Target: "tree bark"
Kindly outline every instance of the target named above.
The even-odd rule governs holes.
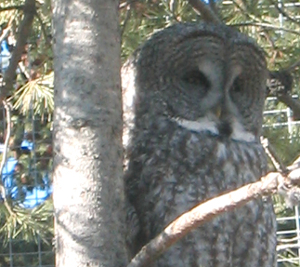
[[[286,105],[290,108],[292,109],[293,113],[294,120],[299,120],[300,118],[300,101],[296,99],[292,99],[294,98],[290,95],[288,94],[277,95],[278,100],[285,104]]]
[[[106,266],[111,267],[126,266],[125,248],[123,243],[124,211],[123,207],[124,203],[122,173],[122,121],[120,75],[120,44],[118,10],[118,0],[53,0],[54,50],[55,90],[54,143],[54,191],[56,254],[56,267]]]

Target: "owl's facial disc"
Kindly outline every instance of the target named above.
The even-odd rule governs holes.
[[[183,74],[178,82],[180,93],[179,101],[174,101],[174,106],[171,113],[177,119],[174,119],[180,127],[185,128],[193,132],[205,132],[220,137],[221,139],[241,141],[246,142],[256,142],[258,134],[255,132],[256,126],[251,127],[252,113],[250,110],[250,103],[256,103],[256,96],[260,85],[257,84],[255,79],[248,81],[247,77],[254,72],[255,67],[248,63],[242,64],[233,56],[226,56],[221,53],[211,54],[210,52],[209,56],[203,55],[189,60],[193,63],[184,69],[180,68]]]
[[[232,79],[224,88],[223,93],[217,95],[215,99],[215,103],[213,107],[211,107],[209,112],[208,112],[203,116],[195,120],[191,120],[183,118],[179,118],[173,119],[180,127],[187,129],[192,132],[205,133],[212,134],[210,135],[218,136],[223,139],[229,139],[237,141],[248,142],[253,142],[257,139],[254,134],[246,130],[240,121],[239,117],[239,113],[229,95],[230,90],[226,87],[232,88],[236,85]]]

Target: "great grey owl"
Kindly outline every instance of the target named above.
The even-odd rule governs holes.
[[[154,34],[135,54],[122,69],[124,131],[123,140],[125,151],[125,190],[130,204],[134,207],[139,223],[135,229],[128,229],[131,235],[130,249],[133,254],[163,230],[171,221],[200,202],[259,179],[266,171],[267,166],[266,157],[260,141],[263,108],[265,96],[267,69],[263,52],[252,39],[224,25],[196,24],[177,24]],[[276,223],[271,199],[255,199],[243,207],[227,213],[200,227],[190,233],[149,266],[162,267],[270,267],[276,265]]]

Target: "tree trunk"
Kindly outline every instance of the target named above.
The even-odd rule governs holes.
[[[55,91],[54,144],[55,151],[54,162],[54,193],[56,249],[56,267],[103,266],[114,267],[126,265],[123,231],[124,223],[123,207],[124,203],[122,173],[122,122],[120,76],[120,45],[118,11],[118,0],[53,0],[54,49]]]

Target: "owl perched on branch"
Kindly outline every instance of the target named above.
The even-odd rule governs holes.
[[[127,232],[130,237],[129,248],[133,256],[144,245],[157,235],[173,220],[202,201],[216,196],[257,180],[266,173],[267,166],[266,157],[260,141],[267,74],[266,64],[263,52],[252,39],[224,25],[198,24],[177,24],[155,34],[145,43],[123,67],[122,72],[124,131],[123,141],[125,149],[125,187],[128,200],[135,210],[136,222]],[[172,247],[150,266],[161,267],[270,267],[276,265],[276,222],[271,199],[255,199],[243,207],[222,215],[193,231]]]

